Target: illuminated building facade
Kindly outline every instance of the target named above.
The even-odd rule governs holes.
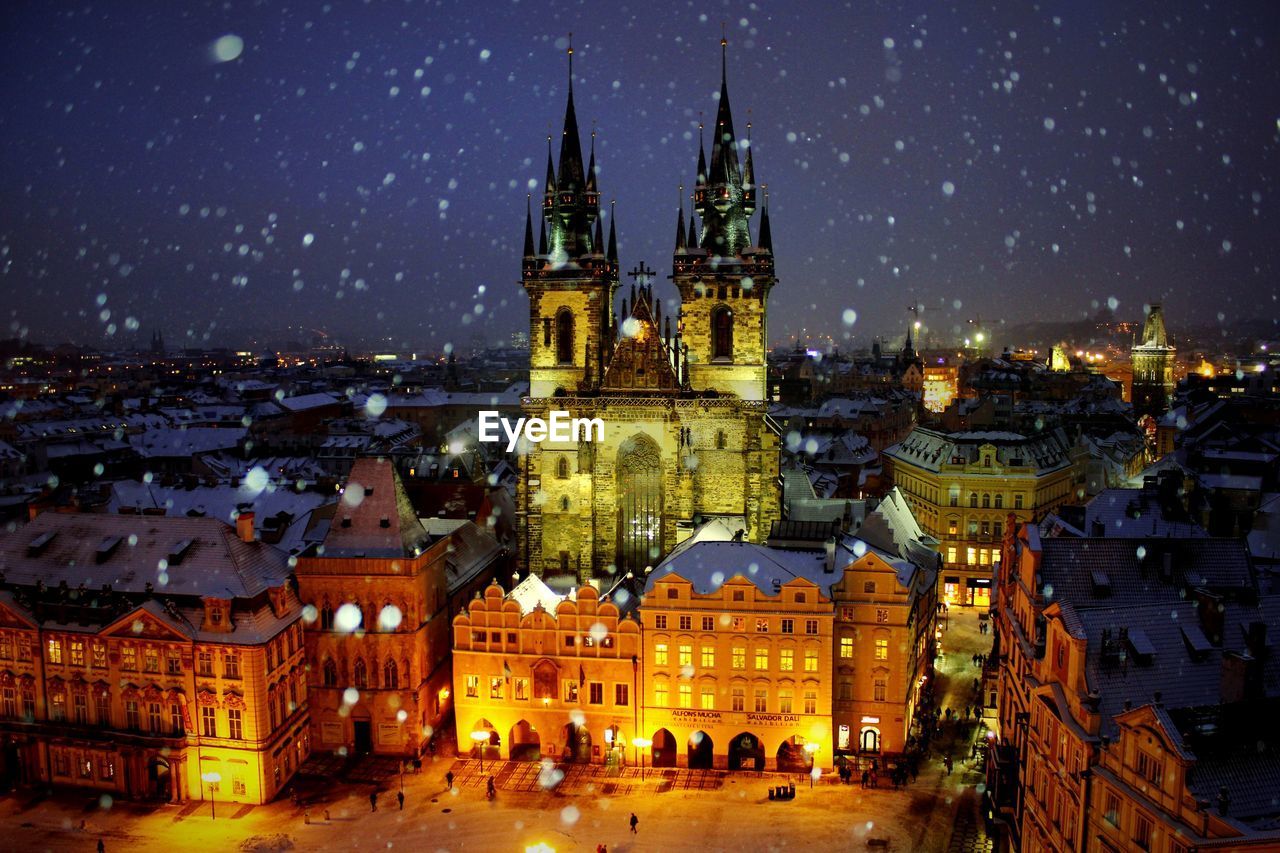
[[[240,513],[235,529],[215,519],[45,513],[0,542],[0,770],[10,784],[79,787],[127,798],[174,802],[197,800],[258,804],[272,800],[310,753],[301,605],[290,588],[285,555],[253,538],[253,513]]]
[[[530,446],[522,459],[517,498],[518,546],[528,571],[576,576],[582,580],[653,566],[692,531],[696,519],[717,516],[729,519],[751,540],[762,540],[779,511],[777,433],[766,414],[766,305],[775,277],[767,208],[762,211],[756,238],[749,231],[757,194],[751,149],[740,164],[724,74],[709,163],[700,149],[690,220],[679,211],[672,277],[680,297],[674,314],[650,283],[653,272],[640,263],[618,316],[613,312],[619,272],[615,224],[611,216],[607,242],[601,221],[594,152],[584,169],[573,100],[572,73],[557,170],[549,152],[537,245],[530,213],[526,222],[521,280],[530,300],[530,397],[523,403],[526,416],[546,418],[553,409],[605,421],[603,442],[543,442]]]
[[[832,629],[831,587],[840,577],[831,554],[765,547],[743,542],[687,541],[650,573],[640,611],[644,627],[642,726],[652,743],[652,763],[658,767],[806,770],[814,765],[831,768],[834,755],[831,728]]]
[[[432,539],[417,517],[390,460],[373,457],[356,459],[323,545],[298,557],[295,570],[301,599],[315,609],[315,619],[307,624],[305,633],[312,695],[311,726],[316,749],[398,755],[418,755],[449,709],[451,679],[449,667],[450,563],[457,560],[458,541],[452,536]]]
[[[1162,305],[1153,303],[1148,309],[1140,340],[1131,349],[1132,373],[1132,385],[1131,398],[1136,416],[1148,415],[1157,418],[1168,409],[1173,398],[1176,349],[1170,344],[1164,323]]]
[[[941,600],[949,604],[989,607],[993,580],[1001,555],[1001,544],[1009,517],[1019,521],[1035,520],[1064,503],[1077,501],[1084,493],[1088,453],[1083,446],[1070,442],[1061,428],[1031,435],[1002,431],[944,432],[919,426],[902,442],[884,452],[894,485],[902,492],[924,531],[938,540],[945,566],[939,577]]]
[[[459,748],[487,758],[534,760],[543,757],[578,763],[626,764],[638,732],[640,624],[587,584],[568,597],[555,594],[536,575],[528,576],[508,596],[495,584],[453,620],[454,702]]]

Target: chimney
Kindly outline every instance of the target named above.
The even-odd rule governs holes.
[[[1197,612],[1201,628],[1207,639],[1214,645],[1222,645],[1225,616],[1220,597],[1203,590],[1195,590],[1197,601]]]
[[[1162,580],[1167,582],[1172,579],[1173,571],[1173,555],[1171,551],[1165,551],[1162,555],[1160,574]]]
[[[835,571],[837,543],[835,536],[829,536],[825,543],[825,551],[824,572],[831,573]]]
[[[1251,621],[1248,626],[1245,641],[1249,655],[1257,660],[1262,661],[1267,657],[1266,640],[1267,626],[1265,622],[1259,621]]]
[[[254,511],[250,509],[240,509],[236,516],[236,529],[238,537],[245,542],[251,542],[255,541],[254,525],[255,517]]]
[[[1240,653],[1232,651],[1227,651],[1223,653],[1220,687],[1220,699],[1223,705],[1238,703],[1246,699],[1249,664],[1251,660]]]

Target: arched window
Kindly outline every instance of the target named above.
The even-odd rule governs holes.
[[[570,505],[570,499],[566,496],[562,496],[560,500],[560,509],[563,513],[569,511]]]
[[[726,436],[724,431],[722,430],[716,432],[715,446],[717,450],[724,450],[726,446]]]
[[[982,508],[990,508],[990,496],[987,492],[982,495]]]
[[[354,685],[358,688],[366,688],[368,685],[367,669],[363,658],[357,658],[354,667]]]
[[[398,689],[398,669],[394,659],[388,658],[384,665],[383,672],[383,685],[385,688]]]
[[[336,687],[338,683],[338,677],[337,666],[333,659],[329,658],[323,662],[323,684],[327,687]]]
[[[662,508],[663,502],[661,453],[656,443],[645,434],[637,434],[624,442],[619,450],[617,463],[618,551],[618,564],[622,571],[633,570],[639,573],[645,566],[657,564],[662,548]]]
[[[978,498],[977,493],[971,493],[969,497],[969,506],[972,508],[976,508],[978,505]]]
[[[563,456],[558,458],[556,465],[556,476],[560,479],[566,479],[569,475],[569,463],[567,458]]]
[[[572,314],[567,308],[563,308],[556,314],[556,342],[557,362],[561,364],[571,364],[574,359],[574,327]]]
[[[325,599],[322,606],[321,613],[321,624],[322,630],[333,630],[334,612],[332,606],[329,601]]]
[[[714,309],[712,313],[712,359],[733,360],[733,316],[730,308],[722,305]]]
[[[1003,495],[998,493],[994,496],[994,504],[995,508],[1003,508]]]

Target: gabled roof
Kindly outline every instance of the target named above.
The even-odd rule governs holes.
[[[364,457],[355,461],[324,542],[324,557],[396,558],[417,556],[425,546],[428,538],[390,460],[385,458]]]

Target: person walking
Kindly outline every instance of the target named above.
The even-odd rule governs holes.
[[[399,810],[403,810],[405,798],[403,791],[397,792],[397,798],[399,806]]]
[[[630,828],[630,832],[633,834],[637,834],[638,818],[634,812],[630,816],[629,822]]]
[[[446,777],[447,787],[450,791],[453,788],[454,776],[453,772],[451,770],[446,773]]]
[[[371,812],[377,812],[377,794],[376,790],[369,794],[369,799],[371,806]]]
[[[105,853],[105,845],[103,840],[100,837],[97,842],[97,853]]]

